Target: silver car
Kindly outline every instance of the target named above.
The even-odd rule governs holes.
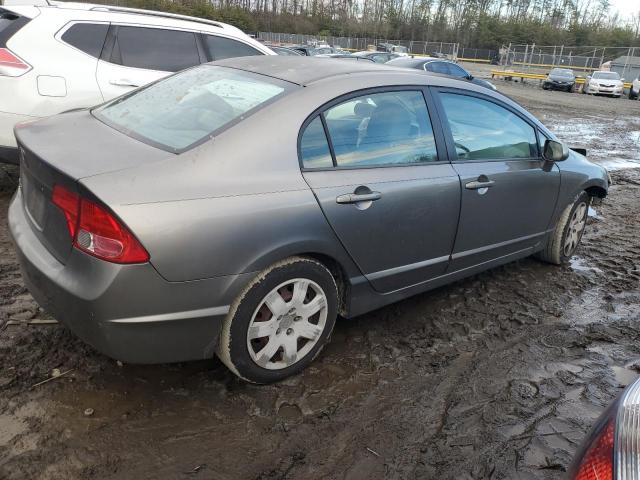
[[[38,302],[80,337],[109,356],[135,364],[212,358],[215,354],[238,376],[258,384],[280,380],[307,367],[329,340],[337,315],[350,318],[476,273],[533,254],[556,265],[569,260],[580,242],[591,198],[607,195],[607,172],[561,144],[540,122],[507,97],[464,81],[364,62],[271,56],[231,59],[186,70],[93,109],[74,111],[15,128],[21,160],[21,184],[10,206],[9,222],[27,286]]]

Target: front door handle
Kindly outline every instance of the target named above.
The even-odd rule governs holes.
[[[382,193],[378,192],[359,193],[354,193],[339,195],[336,199],[336,203],[341,204],[354,204],[362,202],[367,202],[374,201],[378,200],[382,198]]]
[[[492,187],[495,183],[495,181],[489,180],[485,181],[472,181],[465,184],[465,188],[471,190],[480,190],[480,189]]]
[[[132,87],[139,87],[140,85],[130,80],[126,79],[112,79],[114,80],[110,80],[110,84],[115,86]]]

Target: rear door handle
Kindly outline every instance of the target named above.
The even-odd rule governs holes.
[[[140,85],[130,80],[126,79],[114,79],[109,82],[111,85],[129,87],[139,87]]]
[[[465,184],[465,188],[471,190],[479,190],[479,189],[492,187],[495,183],[495,181],[489,180],[485,181],[472,181]]]
[[[374,201],[378,200],[382,198],[382,194],[379,192],[372,192],[368,193],[358,194],[354,193],[339,195],[336,199],[336,203],[341,204],[353,204],[357,203],[370,201]]]

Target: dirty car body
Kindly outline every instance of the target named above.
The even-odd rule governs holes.
[[[212,358],[224,320],[234,312],[248,289],[271,266],[291,257],[310,259],[329,270],[337,286],[339,314],[349,318],[473,274],[544,250],[562,213],[583,192],[604,198],[608,187],[606,172],[573,151],[564,162],[552,163],[542,158],[543,143],[556,137],[518,104],[485,88],[462,81],[363,62],[329,62],[325,60],[271,56],[228,60],[187,70],[97,108],[67,113],[15,128],[21,157],[21,184],[10,206],[9,221],[26,284],[36,300],[84,340],[109,356],[128,362],[153,363]],[[100,214],[120,231],[131,261],[105,260],[104,255],[124,255],[117,243],[85,231]],[[476,103],[493,115],[501,125],[469,126],[461,112]],[[500,149],[500,138],[524,132],[529,140]],[[188,85],[215,92],[191,100]],[[160,120],[161,125],[136,123],[146,113]],[[221,121],[221,98],[233,106]],[[244,98],[236,92],[245,84],[251,85]],[[215,130],[203,130],[202,122],[220,125]],[[170,97],[179,103],[160,112]],[[517,123],[517,133],[504,132],[512,122]],[[67,204],[81,201],[80,214]],[[174,120],[185,129],[176,131]]]

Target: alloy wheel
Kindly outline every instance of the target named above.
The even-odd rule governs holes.
[[[273,370],[283,369],[295,364],[309,353],[317,343],[323,332],[327,321],[328,305],[325,293],[318,284],[308,279],[296,278],[283,283],[276,287],[263,298],[253,315],[247,331],[247,347],[252,360],[262,368]]]

